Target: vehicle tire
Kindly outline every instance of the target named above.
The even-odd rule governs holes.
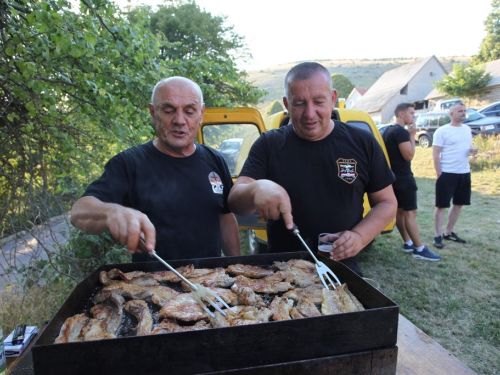
[[[267,253],[267,246],[261,243],[257,240],[257,237],[254,230],[248,230],[247,232],[248,244],[249,251],[251,255],[253,255]]]
[[[419,137],[419,142],[420,146],[424,148],[428,148],[431,144],[431,142],[430,138],[426,135],[423,135]]]

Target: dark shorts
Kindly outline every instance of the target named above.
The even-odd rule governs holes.
[[[411,174],[411,176],[397,177],[393,185],[394,192],[398,203],[398,208],[401,208],[405,211],[412,211],[417,209],[417,191],[418,189],[414,178]]]
[[[470,205],[471,191],[471,173],[459,174],[449,173],[443,172],[436,182],[436,199],[435,206],[441,208],[446,208],[450,207],[450,202],[453,198],[453,205]]]

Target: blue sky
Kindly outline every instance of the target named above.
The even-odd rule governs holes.
[[[461,5],[455,0],[421,0],[414,2],[395,0],[352,0],[348,1],[330,0],[309,0],[302,2],[275,0],[254,0],[250,1],[226,0],[196,0],[197,4],[211,14],[227,16],[226,23],[234,26],[237,33],[243,36],[253,56],[253,60],[246,63],[240,61],[240,67],[247,70],[253,70],[302,60],[382,58],[442,56],[467,56],[476,54],[485,35],[484,21],[491,11],[491,0],[475,0],[465,5]],[[153,6],[162,4],[162,0],[115,0],[119,5],[130,4],[144,4]],[[244,4],[251,4],[246,9]]]

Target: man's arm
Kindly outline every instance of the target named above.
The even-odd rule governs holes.
[[[415,140],[416,128],[414,125],[410,127],[412,128],[408,128],[408,131],[410,139],[408,142],[402,142],[398,144],[399,149],[403,158],[407,161],[411,161],[413,159],[415,152]]]
[[[219,215],[221,228],[221,232],[222,250],[225,256],[234,256],[241,255],[239,234],[238,225],[235,215],[231,213]]]
[[[442,152],[442,147],[438,146],[433,146],[433,159],[434,167],[436,171],[437,178],[441,177],[442,171],[440,158],[441,150]]]
[[[94,197],[90,196],[86,196],[81,198],[73,205],[71,215],[71,223],[76,227],[88,234],[99,234],[109,230],[115,239],[128,248],[128,252],[132,254],[136,252],[141,252],[137,248],[140,236],[143,232],[147,250],[154,250],[156,243],[156,233],[153,225],[147,216],[139,211],[116,204],[110,203],[105,203]]]
[[[261,217],[276,220],[283,218],[286,226],[290,231],[293,227],[293,218],[291,212],[292,210],[289,196],[284,188],[272,181],[263,179],[261,180],[255,180],[249,177],[241,176],[237,180],[230,192],[228,200],[229,206],[232,212],[242,215],[250,215],[257,211]]]
[[[366,216],[350,231],[345,231],[338,233],[339,239],[334,242],[333,247],[333,254],[332,258],[337,261],[355,256],[379,234],[396,215],[397,207],[397,202],[391,184],[385,188],[377,192],[368,194],[369,201],[372,208]]]

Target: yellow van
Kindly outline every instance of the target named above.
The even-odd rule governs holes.
[[[270,116],[263,120],[259,111],[253,108],[207,108],[204,115],[203,122],[199,129],[198,142],[220,150],[228,165],[234,180],[237,178],[247,157],[251,146],[262,132],[278,128],[289,123],[289,117],[287,111],[283,111]],[[387,151],[382,138],[372,118],[365,112],[350,109],[340,108],[332,111],[332,118],[369,132],[373,135],[381,146],[389,163]],[[248,230],[249,248],[252,253],[267,253],[267,234],[265,228],[265,219],[255,214],[249,217],[237,216],[240,230]],[[364,216],[371,209],[365,193],[364,206]],[[395,222],[395,218],[384,230],[383,233],[392,232]],[[232,150],[226,151],[229,147]]]

